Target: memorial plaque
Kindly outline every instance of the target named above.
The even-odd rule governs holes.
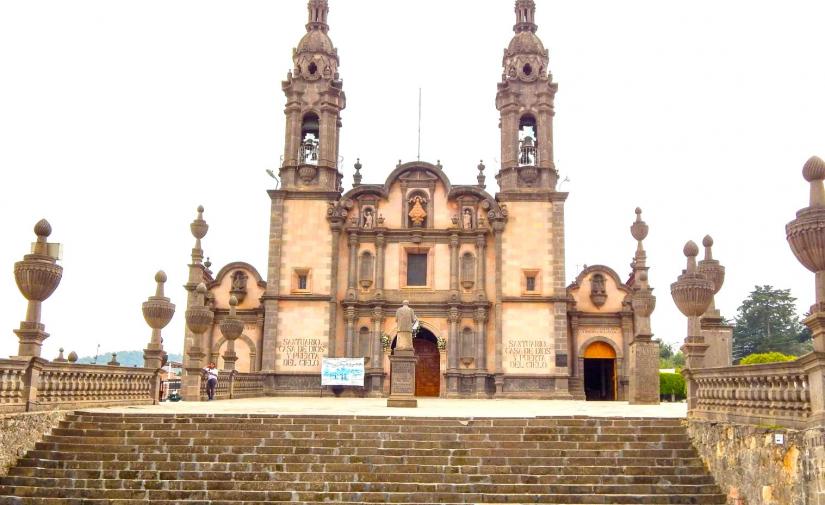
[[[549,339],[527,338],[515,338],[511,337],[506,339],[504,346],[503,353],[504,364],[506,372],[514,373],[547,373],[552,365],[551,358],[553,351]]]
[[[566,354],[556,354],[555,361],[555,366],[558,367],[567,367],[568,365],[568,355]]]

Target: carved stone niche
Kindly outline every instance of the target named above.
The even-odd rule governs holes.
[[[408,204],[409,212],[408,211],[409,226],[414,227],[426,227],[430,216],[427,211],[429,201],[427,197],[419,192],[414,192],[408,200]]]
[[[363,289],[367,290],[373,285],[374,265],[374,257],[371,252],[365,251],[360,255],[359,264],[359,284]]]
[[[231,283],[230,294],[235,296],[239,304],[242,303],[246,296],[247,292],[248,275],[243,270],[237,270],[232,274]]]
[[[466,290],[472,289],[475,283],[476,260],[473,254],[469,252],[465,252],[461,257],[460,266],[460,275],[462,287]]]
[[[593,304],[598,308],[604,305],[607,299],[604,276],[600,273],[594,273],[590,279],[590,298]]]

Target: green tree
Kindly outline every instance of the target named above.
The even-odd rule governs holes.
[[[653,339],[659,343],[660,355],[660,359],[667,360],[673,357],[674,352],[673,351],[672,344],[666,343],[658,339]]]
[[[766,363],[783,362],[795,360],[797,357],[792,355],[788,355],[778,352],[768,352],[770,353],[751,354],[741,359],[739,363],[741,365],[759,364]]]
[[[795,303],[796,299],[791,295],[789,289],[776,289],[769,285],[757,286],[742,303],[737,312],[733,336],[733,358],[737,361],[747,355],[774,351],[794,355],[800,355],[809,351],[811,347],[810,334],[806,332],[796,312]]]

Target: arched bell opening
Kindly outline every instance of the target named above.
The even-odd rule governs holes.
[[[518,160],[519,166],[534,166],[538,164],[537,135],[537,125],[535,117],[530,114],[524,114],[519,121],[519,130],[518,134],[519,146]]]
[[[610,344],[602,341],[597,341],[592,343],[585,349],[583,363],[584,388],[586,399],[593,401],[612,401],[617,399],[617,367],[616,352]]]
[[[301,144],[299,156],[299,160],[303,164],[317,165],[319,158],[320,134],[320,122],[318,116],[311,112],[304,115],[301,128]]]

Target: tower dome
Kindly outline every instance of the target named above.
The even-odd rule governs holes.
[[[297,46],[293,51],[294,69],[294,75],[302,77],[308,80],[325,79],[335,79],[339,62],[337,51],[327,33],[329,28],[327,21],[327,16],[329,9],[327,0],[308,0],[308,21],[306,25],[307,33],[302,37]]]
[[[535,12],[535,0],[515,0],[516,23],[513,27],[515,33],[504,53],[502,64],[503,68],[503,81],[515,79],[529,82],[538,79],[546,79],[549,60],[549,54],[542,42],[536,34],[537,26],[534,22]]]

